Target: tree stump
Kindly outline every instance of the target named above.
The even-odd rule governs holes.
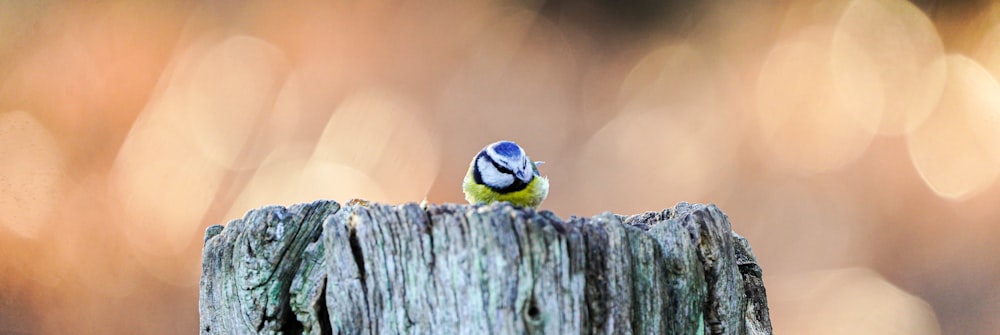
[[[679,203],[674,208],[632,216],[604,213],[591,218],[560,219],[550,212],[515,207],[503,202],[489,205],[388,205],[353,202],[343,206],[329,200],[285,207],[274,206],[257,209],[223,227],[216,225],[206,229],[199,308],[202,334],[741,334],[772,334],[761,271],[746,240],[732,231],[727,216],[713,205]]]

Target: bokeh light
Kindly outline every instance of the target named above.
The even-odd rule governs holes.
[[[790,333],[809,328],[811,334],[825,335],[842,334],[881,334],[940,335],[941,331],[933,311],[924,301],[894,286],[876,273],[863,267],[812,272],[775,278],[768,290],[774,316],[775,333]]]
[[[0,221],[0,226],[25,238],[35,238],[60,200],[62,181],[66,174],[64,158],[52,134],[29,113],[22,111],[0,112],[0,157],[4,157],[0,169],[0,211],[7,213]]]
[[[993,184],[1000,169],[1000,104],[1000,86],[988,71],[967,57],[954,55],[947,58],[949,76],[945,90],[937,109],[925,124],[908,137],[908,146],[914,163],[926,183],[937,193],[946,198],[964,199],[984,190]]]
[[[972,54],[971,57],[977,60],[996,78],[1000,78],[1000,25],[999,23],[987,32],[976,49]]]
[[[621,112],[585,141],[582,153],[575,162],[575,180],[587,180],[578,186],[567,185],[578,189],[576,200],[595,210],[613,210],[617,212],[640,212],[664,203],[674,203],[684,200],[702,199],[731,176],[737,144],[731,136],[739,131],[734,113],[726,113],[719,81],[724,79],[699,51],[688,45],[682,44],[665,46],[654,50],[640,60],[623,81],[620,96]]]
[[[760,131],[769,150],[763,161],[770,163],[776,168],[807,175],[827,171],[841,167],[857,158],[870,143],[872,136],[853,115],[863,113],[880,113],[884,97],[879,85],[870,86],[865,90],[851,90],[850,94],[845,94],[835,86],[833,73],[837,72],[831,66],[831,29],[824,27],[810,27],[779,43],[768,55],[759,75],[757,85],[757,112]],[[870,82],[873,78],[868,75],[873,66],[863,58],[849,62],[859,68],[839,69],[863,77],[857,81]]]
[[[243,216],[250,209],[268,205],[359,198],[382,202],[464,202],[460,185],[474,154],[485,145],[504,138],[522,143],[553,187],[542,207],[565,218],[609,211],[625,214],[667,208],[679,201],[714,203],[727,212],[735,230],[749,239],[763,268],[777,334],[997,334],[1000,330],[1000,243],[1000,207],[1000,15],[1000,2],[841,0],[760,2],[519,2],[515,1],[345,2],[111,2],[7,2],[0,14],[0,184],[0,334],[196,333],[197,295],[203,229]]]
[[[943,88],[945,75],[944,48],[931,20],[914,5],[904,0],[879,0],[875,1],[855,0],[848,4],[837,25],[831,50],[832,70],[838,92],[852,92],[846,98],[861,98],[862,104],[856,107],[856,114],[868,130],[889,135],[907,134],[924,122],[935,106]],[[867,93],[880,95],[880,101],[866,101],[862,99]]]
[[[245,36],[233,36],[208,47],[203,54],[188,56],[193,58],[193,64],[177,69],[171,84],[178,87],[167,87],[168,94],[159,103],[172,112],[182,114],[193,138],[206,156],[224,166],[238,169],[258,165],[265,150],[251,150],[247,147],[272,147],[275,141],[289,137],[294,122],[298,120],[297,110],[285,110],[278,116],[274,110],[279,94],[287,91],[282,89],[287,66],[281,51],[261,39]]]

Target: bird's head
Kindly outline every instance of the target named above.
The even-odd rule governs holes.
[[[535,163],[530,160],[521,147],[511,141],[499,141],[484,148],[476,157],[475,167],[481,177],[483,184],[496,189],[505,189],[529,183],[537,174]]]

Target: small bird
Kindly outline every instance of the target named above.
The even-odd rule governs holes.
[[[473,159],[463,183],[463,190],[467,201],[471,204],[487,204],[499,201],[506,201],[516,206],[537,208],[547,196],[549,184],[547,178],[541,176],[537,168],[542,162],[532,162],[522,148],[513,142],[507,141],[500,141],[484,147]]]

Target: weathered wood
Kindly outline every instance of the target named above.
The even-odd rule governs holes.
[[[627,217],[606,213],[590,218],[560,219],[550,212],[517,208],[504,203],[483,206],[406,204],[397,206],[353,202],[341,208],[337,203],[321,201],[289,208],[269,207],[252,211],[244,218],[206,231],[200,306],[202,334],[401,334],[771,334],[771,329],[761,272],[746,240],[732,232],[727,218],[716,206],[681,203],[671,209]]]
[[[296,275],[312,267],[301,261],[310,259],[313,264],[321,263],[322,259],[304,257],[304,250],[321,236],[323,219],[340,209],[338,203],[327,201],[318,201],[311,204],[294,205],[289,208],[272,206],[250,211],[243,219],[231,221],[223,230],[220,226],[209,227],[206,232],[199,304],[201,328],[201,334],[244,334],[257,333],[274,334],[281,333],[293,334],[301,332],[302,323],[293,315],[291,287]],[[304,296],[302,290],[296,289],[295,296]],[[296,303],[307,299],[295,298]],[[297,288],[309,286],[301,283]]]

